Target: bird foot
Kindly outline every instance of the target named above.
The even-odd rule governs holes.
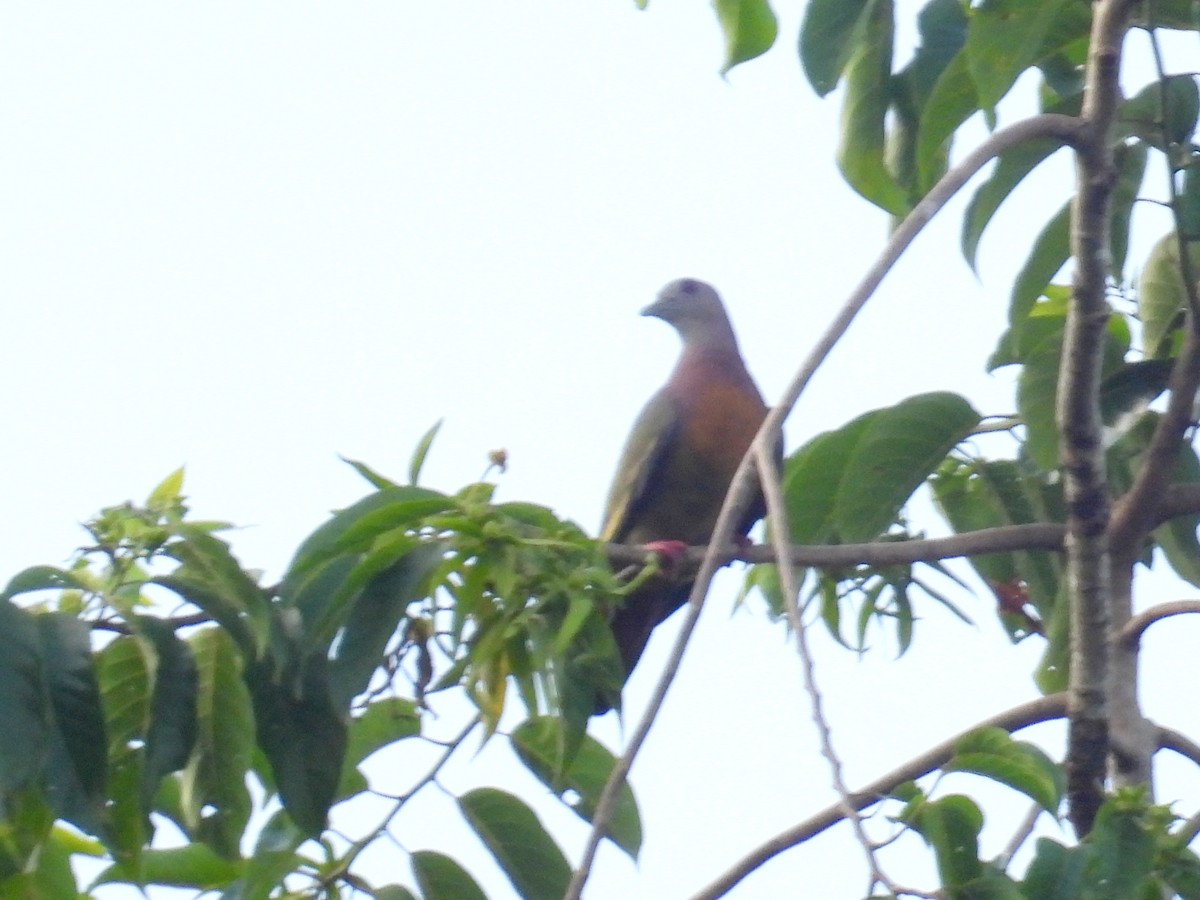
[[[663,569],[668,572],[678,566],[682,561],[689,545],[679,540],[656,540],[643,545],[646,551],[656,554],[659,558]]]

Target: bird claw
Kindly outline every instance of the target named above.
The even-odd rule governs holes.
[[[687,544],[678,540],[657,540],[646,543],[643,549],[658,556],[663,569],[669,571],[677,567],[682,561],[688,548]]]

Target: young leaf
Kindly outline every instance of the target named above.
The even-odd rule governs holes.
[[[527,805],[515,796],[495,788],[477,788],[460,797],[459,806],[464,816],[495,858],[523,900],[559,900],[565,892],[571,878],[571,869],[562,852]]]
[[[713,0],[726,42],[726,56],[721,72],[723,76],[734,67],[763,54],[774,44],[778,30],[777,20],[767,0]]]

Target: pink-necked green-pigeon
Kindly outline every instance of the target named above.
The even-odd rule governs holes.
[[[682,337],[682,353],[666,384],[648,402],[637,419],[623,451],[607,501],[601,536],[607,542],[642,545],[668,541],[697,546],[708,543],[731,479],[768,411],[742,360],[733,330],[720,298],[710,285],[693,279],[680,279],[667,285],[641,315],[658,317],[673,326]],[[670,578],[669,567],[630,594],[610,622],[627,678],[639,659],[653,629],[686,602],[692,583]],[[764,512],[761,498],[739,523],[737,537],[743,537]],[[596,712],[607,711],[608,703],[601,700]]]

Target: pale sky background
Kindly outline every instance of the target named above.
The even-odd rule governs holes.
[[[673,365],[678,341],[668,327],[636,315],[666,281],[685,275],[712,281],[726,299],[748,363],[770,403],[881,246],[887,220],[843,184],[833,162],[839,100],[817,100],[803,79],[794,48],[802,5],[783,6],[779,46],[721,80],[722,36],[707,4],[662,0],[640,13],[628,2],[391,3],[9,4],[0,9],[0,277],[4,330],[0,403],[6,423],[0,495],[9,525],[0,548],[0,579],[34,563],[61,563],[84,538],[77,525],[104,505],[140,498],[181,463],[194,514],[243,524],[230,538],[241,561],[275,579],[304,535],[368,490],[338,453],[402,477],[417,438],[440,416],[447,420],[426,466],[426,484],[452,491],[480,476],[491,448],[507,448],[511,463],[497,496],[543,503],[594,531],[617,455],[635,413]],[[646,837],[638,865],[609,846],[601,852],[588,897],[684,897],[756,845],[833,801],[789,639],[755,604],[730,615],[738,577],[719,580],[665,710],[633,773]],[[944,213],[891,277],[805,397],[788,426],[788,446],[920,390],[957,389],[986,413],[1011,412],[1010,376],[980,370],[1005,318],[1008,288],[1034,234],[1064,199],[1069,161],[1059,157],[1005,208],[983,241],[978,281],[958,253],[958,212]],[[1041,649],[1033,640],[1012,648],[993,615],[993,598],[961,597],[977,626],[965,626],[932,602],[921,604],[913,649],[899,662],[889,633],[861,660],[813,630],[820,679],[850,784],[860,785],[973,722],[1036,695],[1030,676]],[[772,862],[733,896],[860,897],[867,884],[860,853],[844,826]],[[494,897],[512,896],[508,883],[461,824],[451,799],[433,790],[394,829],[405,849],[437,849],[459,858]],[[490,782],[528,798],[574,861],[586,829],[533,781],[499,740],[445,777],[452,791]],[[1197,626],[1180,620],[1150,633],[1144,694],[1148,713],[1200,736],[1194,702],[1175,703],[1168,685]],[[674,626],[661,629],[625,693],[635,721],[669,648]],[[385,843],[358,871],[377,883],[412,883],[405,852]],[[985,853],[998,852],[1027,807],[1019,800],[996,808],[985,830]],[[927,854],[913,837],[892,868],[897,880],[930,884]],[[374,772],[400,786],[425,763],[377,757]],[[1172,763],[1161,796],[1198,795],[1196,775]],[[1142,253],[1168,226],[1139,211]],[[960,775],[942,788],[1013,797]],[[592,732],[616,750],[624,739],[612,716]],[[376,819],[372,810],[338,815],[344,831]],[[1191,590],[1163,580],[1155,599],[1175,599]],[[1048,752],[1061,754],[1060,729],[1044,728]],[[918,504],[915,518],[935,533],[940,525]]]

